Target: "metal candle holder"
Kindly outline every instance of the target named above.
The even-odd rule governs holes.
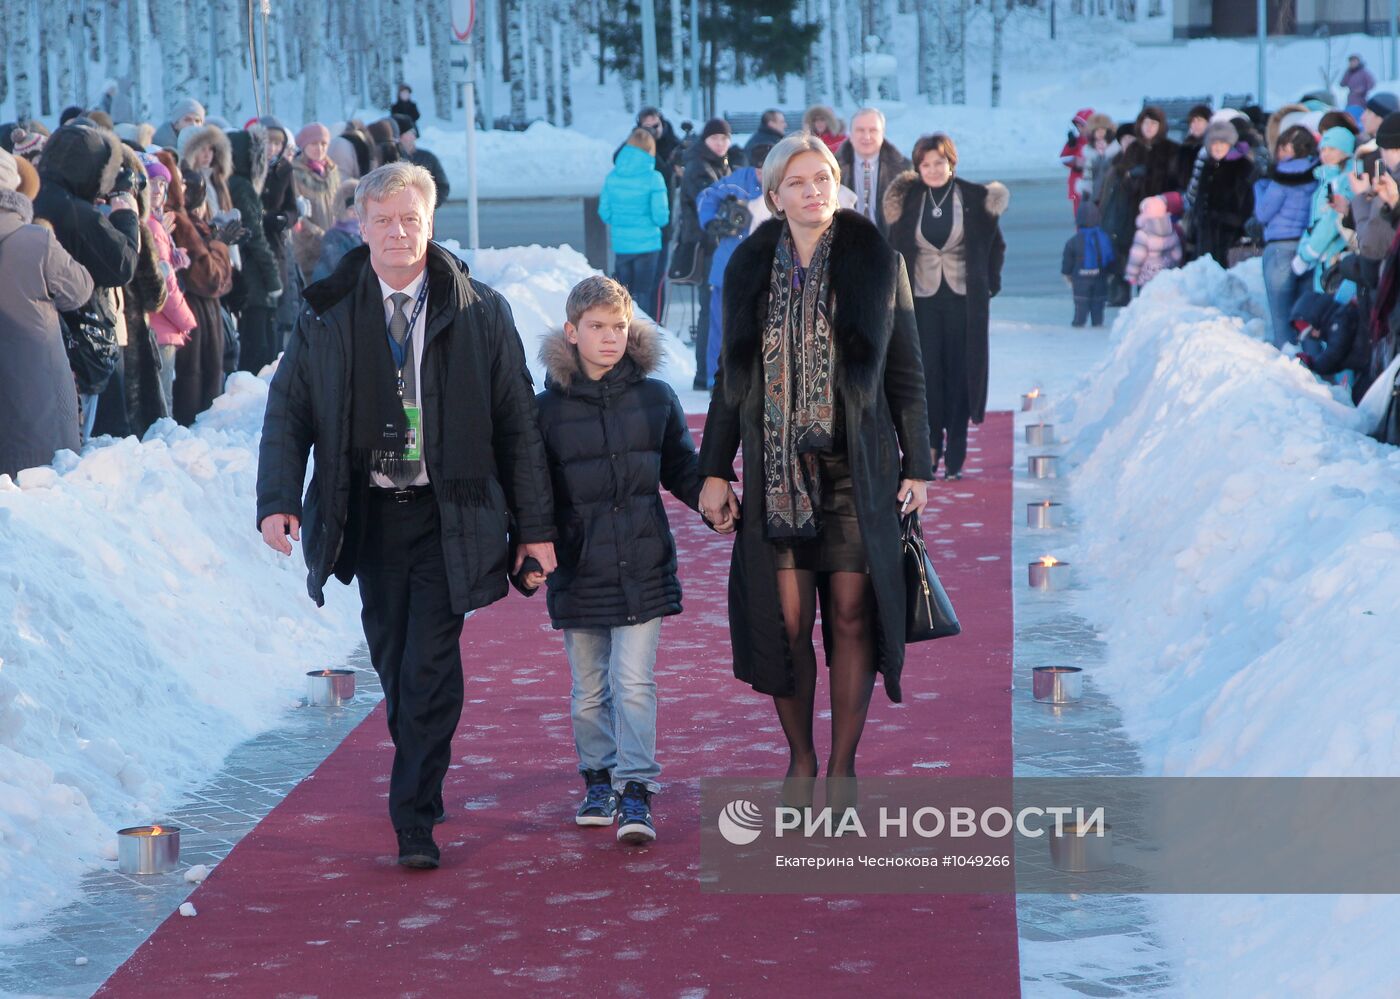
[[[354,671],[347,669],[325,669],[307,672],[308,704],[314,706],[338,707],[352,700],[355,695],[355,680]]]
[[[1027,506],[1027,524],[1030,528],[1041,529],[1057,528],[1063,525],[1063,505],[1057,502],[1047,501],[1029,502]]]
[[[1057,870],[1076,873],[1104,870],[1113,867],[1113,849],[1112,826],[1103,822],[1101,836],[1094,827],[1066,824],[1059,835],[1050,827],[1049,843],[1052,866]]]
[[[1063,704],[1078,702],[1082,698],[1083,682],[1083,669],[1078,667],[1056,666],[1039,666],[1032,669],[1032,692],[1034,700],[1046,703]]]
[[[1055,428],[1053,424],[1038,423],[1025,425],[1025,442],[1031,446],[1037,446],[1052,445],[1056,443]]]
[[[180,827],[169,825],[149,825],[118,829],[118,859],[119,871],[124,874],[139,875],[163,874],[172,871],[178,866],[180,850]]]
[[[1058,477],[1058,456],[1052,455],[1030,455],[1028,459],[1028,472],[1031,477],[1036,479],[1053,478]]]
[[[1021,407],[1023,412],[1027,412],[1040,409],[1044,404],[1044,397],[1040,392],[1038,388],[1021,396]]]
[[[1038,560],[1028,565],[1028,580],[1030,588],[1046,592],[1062,589],[1068,585],[1070,576],[1070,563],[1055,560],[1048,563],[1044,560]]]

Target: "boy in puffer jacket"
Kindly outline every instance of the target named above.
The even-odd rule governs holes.
[[[1069,239],[1064,248],[1062,260],[1062,274],[1071,286],[1074,305],[1073,327],[1083,327],[1089,320],[1095,328],[1103,326],[1109,273],[1114,257],[1111,240],[1099,225],[1100,218],[1097,206],[1091,202],[1084,202],[1079,206],[1076,234]]]
[[[1355,136],[1344,127],[1334,126],[1324,133],[1319,143],[1319,156],[1321,163],[1314,172],[1319,183],[1313,195],[1309,228],[1301,240],[1292,264],[1293,273],[1302,276],[1312,271],[1312,284],[1315,291],[1323,291],[1323,273],[1346,248],[1346,240],[1341,228],[1342,214],[1333,198],[1340,198],[1349,203],[1354,194],[1346,176],[1355,144]]]
[[[1172,216],[1182,210],[1182,198],[1177,192],[1144,199],[1140,204],[1140,212],[1136,221],[1137,227],[1124,274],[1125,279],[1130,285],[1141,287],[1149,282],[1161,271],[1179,266],[1184,258],[1180,233]]]

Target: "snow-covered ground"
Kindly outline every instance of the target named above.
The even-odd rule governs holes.
[[[114,829],[156,819],[186,791],[216,770],[231,747],[269,727],[304,694],[304,671],[338,662],[361,641],[357,591],[330,583],[325,610],[317,611],[305,592],[305,567],[298,550],[289,560],[266,550],[253,525],[257,450],[270,370],[261,378],[237,374],[223,397],[188,430],[166,420],[141,441],[102,439],[78,454],[62,452],[53,466],[23,471],[16,482],[0,475],[0,685],[0,937],[73,899],[83,871],[115,859]],[[575,282],[594,272],[575,250],[532,247],[469,253],[475,274],[508,296],[539,385],[543,385],[536,344],[548,327],[562,321],[565,298]],[[695,366],[678,340],[665,333],[666,377],[688,392]]]
[[[1077,565],[1076,611],[1102,631],[1108,657],[1092,679],[1114,699],[1150,773],[1174,776],[1390,776],[1400,772],[1400,711],[1392,676],[1400,625],[1393,607],[1400,588],[1400,451],[1365,437],[1375,421],[1263,342],[1262,280],[1257,260],[1228,273],[1206,260],[1156,279],[1114,327],[1109,357],[1044,414],[1071,443],[1064,451],[1080,539],[1063,557]],[[1400,994],[1392,928],[1400,918],[1400,901],[1390,896],[1153,896],[1186,995],[1355,997]]]

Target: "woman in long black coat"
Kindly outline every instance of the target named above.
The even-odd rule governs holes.
[[[816,602],[820,595],[831,689],[832,747],[828,765],[828,802],[848,800],[855,755],[878,671],[891,701],[900,702],[906,615],[901,558],[900,510],[922,510],[931,473],[922,371],[908,280],[902,260],[865,217],[836,209],[841,171],[821,140],[797,134],[776,145],[764,163],[763,187],[774,216],[740,244],[726,269],[723,300],[724,346],[701,449],[701,512],[722,533],[738,532],[731,563],[729,610],[735,676],[773,698],[790,748],[789,802],[805,804],[818,769],[812,733],[817,661],[812,639]],[[732,494],[733,459],[741,443],[744,473],[742,502]]]
[[[999,292],[1005,251],[999,220],[1009,201],[1008,189],[996,182],[983,186],[955,177],[957,151],[950,137],[940,133],[918,139],[913,151],[914,170],[904,172],[889,185],[882,207],[889,228],[889,242],[902,256],[912,280],[916,316],[921,347],[934,471],[943,459],[946,479],[960,479],[966,455],[968,422],[981,423],[985,417],[989,361],[989,302]]]

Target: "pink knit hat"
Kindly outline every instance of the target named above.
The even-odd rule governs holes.
[[[313,142],[322,142],[329,143],[331,138],[330,130],[324,125],[318,122],[313,122],[305,125],[296,135],[295,140],[298,147],[302,147]]]

